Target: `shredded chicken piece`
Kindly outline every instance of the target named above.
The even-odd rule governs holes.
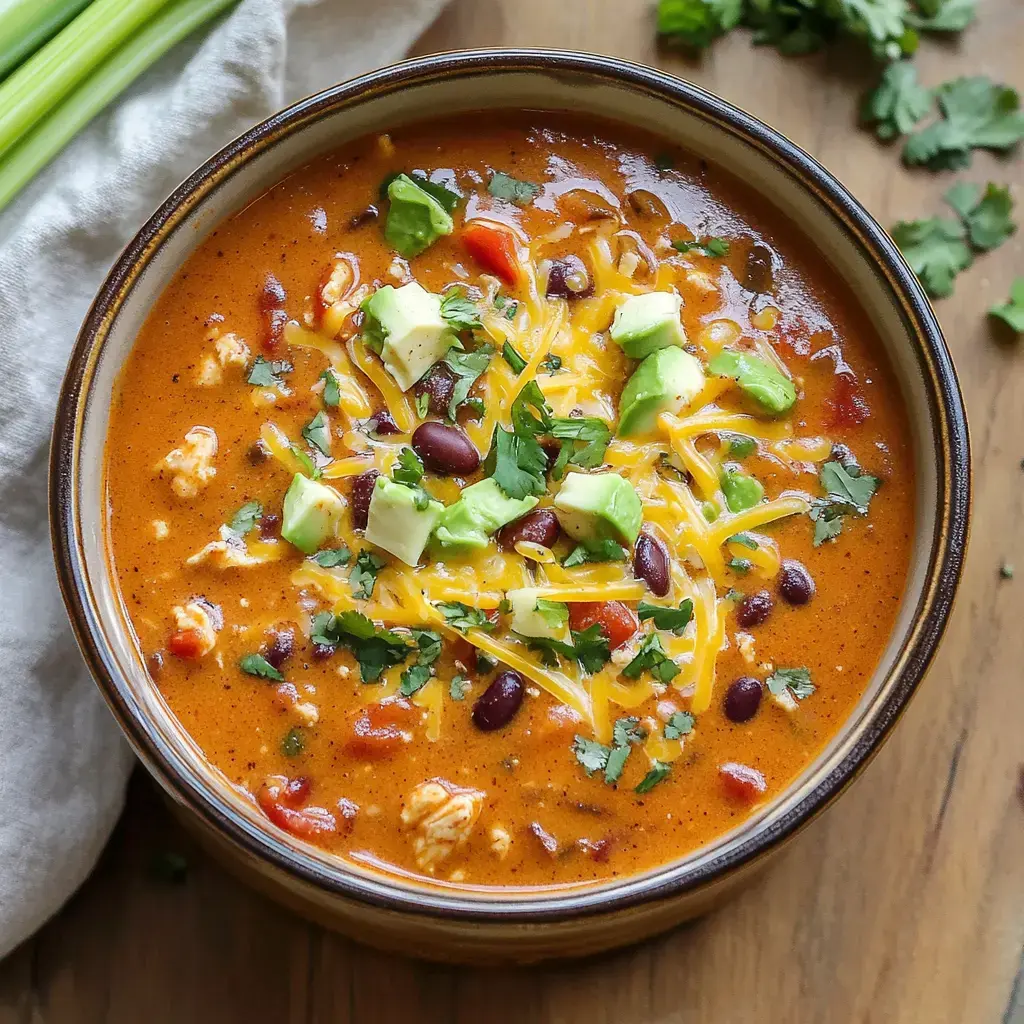
[[[321,300],[325,306],[330,306],[341,301],[347,294],[354,282],[354,274],[351,266],[347,260],[337,259],[334,263],[329,277],[321,289]]]
[[[688,270],[685,276],[687,283],[697,288],[706,293],[714,293],[718,291],[718,287],[714,280],[707,272],[698,270]]]
[[[755,637],[748,633],[738,631],[735,636],[738,651],[746,662],[751,665],[755,664],[756,660],[756,654]]]
[[[415,826],[420,834],[413,838],[413,848],[417,864],[422,869],[433,873],[436,867],[469,839],[481,810],[484,794],[479,791],[459,788],[442,780],[431,780],[419,784],[411,792],[401,813],[401,822],[407,826]]]
[[[153,520],[151,524],[153,529],[154,537],[158,540],[166,539],[169,535],[169,528],[167,523],[162,520]]]
[[[155,472],[172,472],[171,488],[179,498],[186,499],[195,497],[199,490],[207,485],[217,473],[212,461],[218,449],[218,440],[214,429],[204,426],[194,426],[186,433],[183,446],[172,450],[155,466]]]
[[[215,326],[207,333],[207,341],[212,342],[214,347],[214,353],[205,355],[195,381],[199,386],[210,387],[220,384],[223,378],[223,369],[229,366],[247,366],[250,353],[247,344],[233,332],[222,335],[219,328]]]
[[[185,561],[190,566],[207,563],[218,569],[237,568],[250,568],[265,564],[275,558],[250,554],[245,543],[226,526],[221,526],[220,532],[221,539],[209,543]]]
[[[171,609],[177,630],[194,630],[202,636],[202,641],[199,652],[200,657],[204,656],[212,651],[216,645],[217,635],[217,626],[209,606],[199,601],[193,600],[182,606],[175,606]]]
[[[500,826],[495,826],[490,829],[491,850],[500,860],[504,860],[508,855],[511,845],[512,840],[510,835],[506,829]]]
[[[319,714],[317,706],[311,702],[305,701],[301,701],[294,704],[292,709],[296,715],[302,722],[305,726],[312,726],[317,724],[319,720]]]

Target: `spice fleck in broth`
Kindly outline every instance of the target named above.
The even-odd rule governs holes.
[[[718,837],[783,790],[840,728],[874,671],[894,624],[909,563],[914,486],[906,417],[897,385],[854,298],[806,240],[721,171],[621,127],[535,115],[487,115],[366,138],[295,173],[217,229],[192,255],[154,306],[121,376],[106,453],[114,570],[155,684],[208,759],[279,828],[359,863],[454,884],[512,887],[595,882],[664,864]]]

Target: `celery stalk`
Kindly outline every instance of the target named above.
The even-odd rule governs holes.
[[[234,4],[237,0],[176,0],[141,31],[101,63],[73,94],[45,118],[0,161],[0,211],[4,208],[18,191],[63,148],[70,139],[140,74],[164,54],[169,48],[199,27]]]
[[[95,0],[81,14],[0,84],[0,157],[12,147],[35,124],[59,103],[73,88],[130,36],[153,18],[168,0]]]
[[[0,79],[33,53],[77,15],[90,0],[0,0]]]

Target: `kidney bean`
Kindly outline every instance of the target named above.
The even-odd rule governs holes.
[[[814,594],[816,589],[814,581],[809,572],[801,562],[791,559],[787,559],[783,561],[778,584],[778,590],[783,599],[792,605],[805,605]]]
[[[759,293],[771,292],[773,285],[772,253],[766,246],[759,244],[754,244],[747,253],[746,263],[742,283],[747,290]]]
[[[368,420],[366,425],[370,432],[380,436],[387,436],[401,433],[391,414],[387,409],[381,409],[374,413],[372,417]]]
[[[268,274],[258,297],[258,307],[264,323],[263,349],[269,353],[275,353],[283,342],[283,329],[288,320],[288,316],[284,308],[286,297],[285,289],[279,280],[272,274]]]
[[[741,802],[750,803],[766,792],[767,784],[764,775],[758,770],[743,764],[731,762],[723,764],[719,768],[719,777],[723,788],[727,796]]]
[[[276,514],[271,513],[262,515],[259,521],[258,529],[261,539],[268,540],[276,538],[279,534],[280,522],[280,516]]]
[[[761,682],[755,678],[747,676],[743,676],[734,681],[727,690],[724,701],[724,710],[727,718],[731,721],[737,723],[745,722],[752,718],[758,710],[761,700],[763,691]]]
[[[504,550],[512,550],[518,542],[531,542],[551,549],[560,535],[560,525],[556,514],[549,507],[533,510],[501,528],[497,535],[499,546]]]
[[[503,727],[512,719],[522,704],[525,691],[523,678],[519,673],[512,670],[507,670],[500,673],[477,700],[472,710],[472,719],[475,726],[482,731],[492,731]]]
[[[412,436],[412,446],[427,468],[442,475],[468,476],[480,466],[480,454],[462,428],[432,421],[418,425]]]
[[[286,624],[267,631],[269,641],[263,653],[265,660],[271,664],[275,669],[280,670],[285,661],[294,653],[295,645],[295,629],[290,625]]]
[[[744,598],[737,610],[737,623],[744,629],[759,625],[766,621],[774,607],[774,602],[769,591],[761,590]]]
[[[594,286],[591,276],[582,260],[574,255],[569,255],[551,262],[546,287],[546,296],[568,299],[584,298],[592,296],[594,292]]]
[[[381,476],[380,472],[374,468],[354,477],[352,482],[349,496],[353,525],[357,529],[365,529],[367,525],[369,508],[373,490],[377,479]]]
[[[456,377],[452,369],[442,362],[434,365],[427,373],[415,386],[416,395],[428,394],[429,398],[428,409],[433,415],[443,417],[447,416],[449,405],[454,393]]]
[[[641,533],[637,540],[634,550],[634,577],[643,580],[655,595],[662,597],[668,593],[670,586],[670,561],[669,554],[665,546],[658,538],[646,533]]]

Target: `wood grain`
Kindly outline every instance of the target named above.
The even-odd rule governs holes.
[[[1024,232],[959,278],[956,295],[938,307],[970,407],[975,459],[976,511],[967,573],[950,630],[934,669],[900,727],[858,784],[748,891],[707,919],[637,948],[581,964],[512,971],[453,970],[374,953],[304,923],[246,890],[197,853],[168,817],[143,778],[134,781],[127,812],[96,874],[53,923],[0,965],[0,1024],[314,1024],[476,1022],[640,1022],[1001,1024],[1024,1023],[1024,802],[1019,792],[1024,714],[1022,602],[1024,570],[1024,350],[995,341],[983,311],[1006,296],[1014,274],[1024,274]],[[419,44],[420,52],[480,45],[545,45],[605,52],[661,66],[719,93],[782,130],[833,169],[884,224],[934,212],[952,177],[908,173],[895,154],[855,127],[858,98],[872,73],[858,54],[846,51],[790,62],[734,33],[698,64],[655,50],[649,0],[457,0]],[[957,45],[926,45],[917,60],[923,80],[932,84],[963,74],[984,73],[1024,90],[1024,7],[1019,0],[980,0],[981,19]],[[180,887],[155,884],[146,869],[155,852],[168,846],[187,851],[192,869]],[[1024,200],[1024,161],[1003,162],[983,155],[965,176],[1014,184],[1018,201]],[[997,568],[1004,558],[1021,568],[1015,581],[1000,581]]]

